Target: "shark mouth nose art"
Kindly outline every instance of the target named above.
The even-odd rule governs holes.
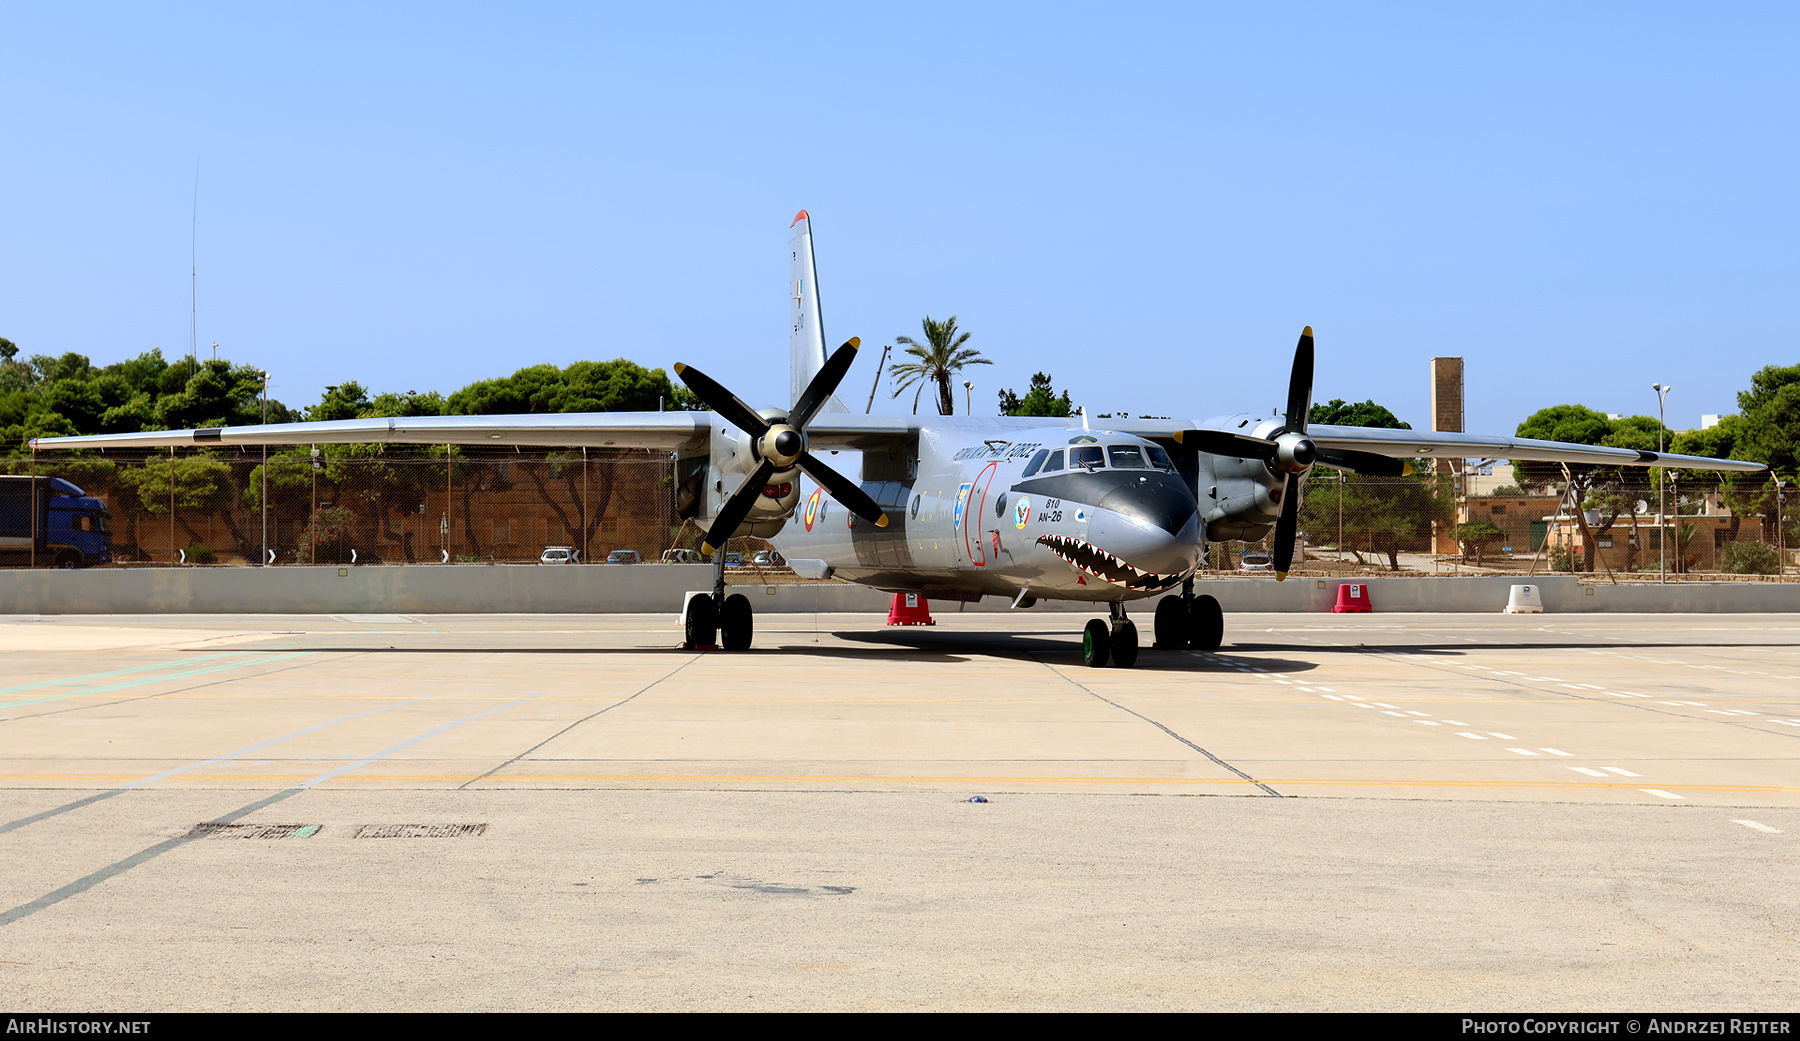
[[[1047,547],[1059,557],[1078,569],[1113,584],[1129,588],[1154,590],[1166,588],[1182,582],[1183,574],[1160,575],[1137,567],[1083,540],[1063,535],[1045,535],[1037,538],[1036,543]]]

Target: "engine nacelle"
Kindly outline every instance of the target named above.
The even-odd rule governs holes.
[[[713,429],[705,459],[695,456],[683,461],[678,504],[680,515],[693,519],[703,530],[710,530],[711,520],[761,462],[755,442],[744,431],[718,424]],[[771,475],[736,534],[767,538],[779,534],[800,503],[800,470],[794,468]],[[788,413],[779,409],[763,409],[759,414],[771,421],[784,421]]]

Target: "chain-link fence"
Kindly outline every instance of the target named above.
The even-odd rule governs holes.
[[[0,564],[93,565],[104,555],[115,566],[186,564],[343,564],[535,561],[549,547],[567,547],[581,561],[599,563],[621,549],[653,562],[670,548],[695,548],[699,531],[675,518],[675,461],[664,452],[521,451],[472,447],[347,445],[274,451],[219,449],[46,453],[0,460],[0,473],[52,478],[32,521],[23,510],[0,510]],[[1626,577],[1768,575],[1796,572],[1800,530],[1782,487],[1769,475],[1679,474],[1662,484],[1662,471],[1633,471],[1607,479],[1483,489],[1465,476],[1362,477],[1319,468],[1307,482],[1294,569],[1297,573],[1577,573]],[[1213,574],[1268,570],[1270,546],[1264,544],[1209,543],[1206,568]],[[105,511],[77,508],[82,495],[98,500]],[[740,547],[746,556],[767,544],[752,539]]]
[[[673,514],[674,461],[665,453],[573,450],[529,453],[461,447],[356,445],[280,451],[255,449],[181,449],[134,453],[45,453],[0,461],[5,473],[46,478],[34,519],[22,507],[8,523],[36,534],[35,554],[15,535],[7,563],[69,566],[98,564],[97,544],[115,566],[186,564],[344,564],[537,561],[548,547],[563,547],[596,564],[621,549],[654,561],[669,546],[684,544]],[[82,504],[83,496],[100,501],[104,513]]]

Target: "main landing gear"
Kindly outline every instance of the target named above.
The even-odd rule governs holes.
[[[1184,583],[1180,596],[1165,596],[1157,604],[1155,615],[1155,647],[1162,649],[1177,649],[1188,648],[1205,651],[1217,650],[1222,645],[1223,627],[1222,610],[1217,600],[1209,595],[1194,595],[1192,579]]]
[[[750,649],[754,630],[753,610],[750,600],[742,594],[725,595],[724,572],[724,551],[722,547],[714,556],[714,590],[710,593],[693,593],[685,606],[683,622],[683,650],[705,650],[746,651]]]
[[[1109,603],[1110,623],[1097,619],[1088,621],[1083,634],[1083,652],[1085,664],[1094,667],[1104,667],[1110,662],[1120,667],[1131,667],[1136,663],[1138,652],[1138,637],[1135,624],[1127,618],[1123,602]]]

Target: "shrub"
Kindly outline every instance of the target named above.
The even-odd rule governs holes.
[[[187,564],[213,564],[217,562],[217,555],[215,551],[203,544],[194,541],[185,550]]]
[[[1724,550],[1722,569],[1725,573],[1773,575],[1779,571],[1779,561],[1776,549],[1768,544],[1759,542],[1735,542],[1727,545]]]
[[[315,511],[306,529],[301,533],[296,558],[302,564],[347,563],[352,543],[352,515],[348,509],[341,507],[325,507]]]

